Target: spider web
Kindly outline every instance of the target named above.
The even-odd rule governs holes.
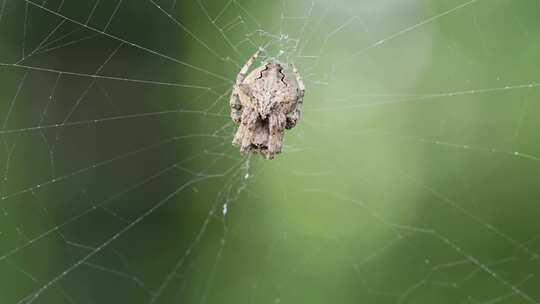
[[[464,303],[539,303],[540,237],[538,230],[538,166],[540,159],[536,117],[540,83],[537,75],[538,33],[537,2],[492,0],[402,1],[245,1],[241,0],[147,1],[0,0],[0,303]],[[229,119],[228,100],[237,71],[259,47],[265,50],[261,61],[272,59],[298,66],[307,87],[303,116],[298,126],[286,134],[284,152],[271,162],[256,156],[242,156],[230,143],[236,127]]]

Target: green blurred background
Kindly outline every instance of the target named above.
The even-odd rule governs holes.
[[[540,5],[538,1],[477,0],[255,1],[244,0],[52,1],[0,0],[0,303],[502,303],[540,303],[540,205],[539,86]],[[228,100],[233,79],[249,56],[260,46],[266,46],[266,57],[297,65],[308,86],[302,122],[286,135],[284,152],[271,162],[256,156],[242,156],[229,144],[236,129],[228,117]]]

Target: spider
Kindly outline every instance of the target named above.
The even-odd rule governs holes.
[[[255,69],[248,76],[248,71],[263,49],[259,49],[247,62],[241,69],[234,84],[230,100],[231,118],[239,126],[232,143],[240,147],[240,153],[259,153],[267,159],[273,159],[275,155],[281,153],[285,129],[290,129],[295,127],[300,118],[302,104],[305,92],[305,86],[295,66],[291,65],[292,73],[274,59]]]

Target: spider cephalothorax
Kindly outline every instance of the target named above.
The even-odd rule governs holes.
[[[274,60],[268,62],[254,70],[248,75],[248,71],[259,54],[260,49],[248,60],[239,73],[233,88],[230,101],[231,115],[232,120],[240,125],[233,140],[233,144],[239,145],[241,153],[259,153],[268,159],[272,159],[274,155],[281,152],[284,133],[285,129],[292,129],[299,120],[301,107],[303,100],[305,88],[296,68],[292,65],[292,73],[281,64]]]

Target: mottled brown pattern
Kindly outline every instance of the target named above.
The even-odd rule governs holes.
[[[248,76],[248,71],[260,53],[261,49],[251,57],[238,74],[232,93],[230,101],[231,115],[232,120],[239,125],[238,129],[232,143],[239,146],[242,153],[259,153],[267,159],[273,159],[275,155],[281,153],[285,129],[290,129],[296,126],[299,119],[305,91],[305,87],[296,68],[292,65],[292,73],[276,61],[272,60],[253,70]]]

